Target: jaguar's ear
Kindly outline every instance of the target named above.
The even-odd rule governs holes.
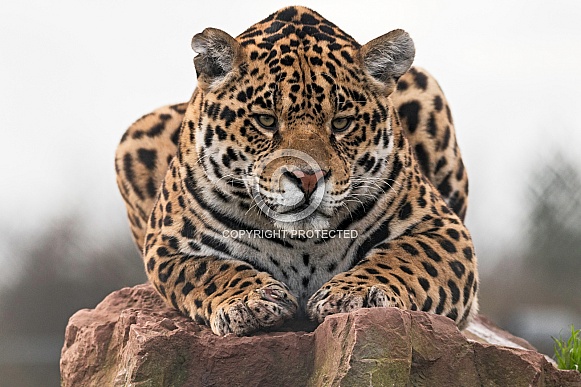
[[[198,86],[207,91],[211,89],[224,78],[233,69],[240,57],[241,46],[235,39],[225,32],[221,30],[213,28],[207,28],[201,33],[195,35],[192,40],[192,49],[199,54],[195,56],[194,63],[198,79]]]
[[[408,71],[413,61],[415,54],[415,49],[414,44],[410,36],[405,31],[398,29],[372,40],[359,49],[363,66],[367,72],[373,79],[382,83],[391,91],[394,87],[400,77]]]

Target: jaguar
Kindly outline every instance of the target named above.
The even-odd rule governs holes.
[[[477,261],[470,233],[463,223],[468,203],[468,179],[457,141],[449,104],[436,80],[425,70],[412,66],[415,54],[414,43],[406,31],[396,29],[362,45],[331,22],[308,8],[295,6],[282,9],[255,24],[235,38],[220,29],[208,28],[192,38],[197,85],[189,102],[163,107],[138,119],[123,135],[115,157],[118,186],[126,204],[132,236],[142,254],[148,279],[167,303],[219,335],[249,335],[256,331],[274,329],[290,319],[310,319],[318,324],[328,315],[372,307],[392,307],[445,315],[463,329],[478,310],[478,284]]]

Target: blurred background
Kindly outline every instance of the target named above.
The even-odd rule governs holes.
[[[208,25],[236,35],[255,22],[291,2],[283,1],[162,1],[12,0],[0,2],[0,188],[0,386],[59,386],[58,362],[67,320],[79,308],[93,308],[108,292],[145,281],[142,264],[130,238],[124,207],[115,183],[113,161],[115,148],[125,129],[137,118],[159,106],[188,100],[196,84],[189,39]],[[398,27],[408,30],[417,45],[416,64],[428,69],[438,79],[450,102],[471,185],[471,198],[467,221],[476,245],[481,275],[481,311],[504,328],[529,340],[542,351],[552,356],[552,336],[567,335],[571,323],[581,328],[581,113],[581,1],[524,0],[475,2],[455,1],[305,1],[301,3],[316,10],[363,43]]]

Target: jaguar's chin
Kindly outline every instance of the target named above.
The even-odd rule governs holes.
[[[298,214],[287,214],[289,216],[284,221],[280,220],[273,220],[274,227],[291,233],[291,236],[296,234],[297,237],[302,237],[301,231],[308,232],[305,236],[306,237],[314,232],[328,229],[330,225],[329,218],[316,211],[315,212],[305,217]],[[293,215],[295,215],[297,219],[293,219]]]

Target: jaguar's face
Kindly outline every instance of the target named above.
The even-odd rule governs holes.
[[[235,40],[219,30],[208,30],[194,37],[193,47],[201,54],[195,59],[204,99],[199,116],[193,128],[198,159],[208,177],[220,191],[240,197],[245,196],[281,229],[322,229],[329,226],[329,219],[340,212],[347,214],[358,203],[375,199],[376,181],[384,172],[387,160],[393,149],[393,135],[387,98],[398,76],[387,76],[377,68],[378,56],[386,53],[385,43],[377,42],[371,47],[360,47],[354,42],[339,37],[340,30],[328,39],[321,39],[316,32],[304,33],[305,27],[294,22],[276,26],[286,31],[286,35],[272,43],[268,36],[259,37],[248,32]],[[405,32],[400,32],[388,42],[394,47]],[[215,50],[215,58],[209,58],[211,50]]]

